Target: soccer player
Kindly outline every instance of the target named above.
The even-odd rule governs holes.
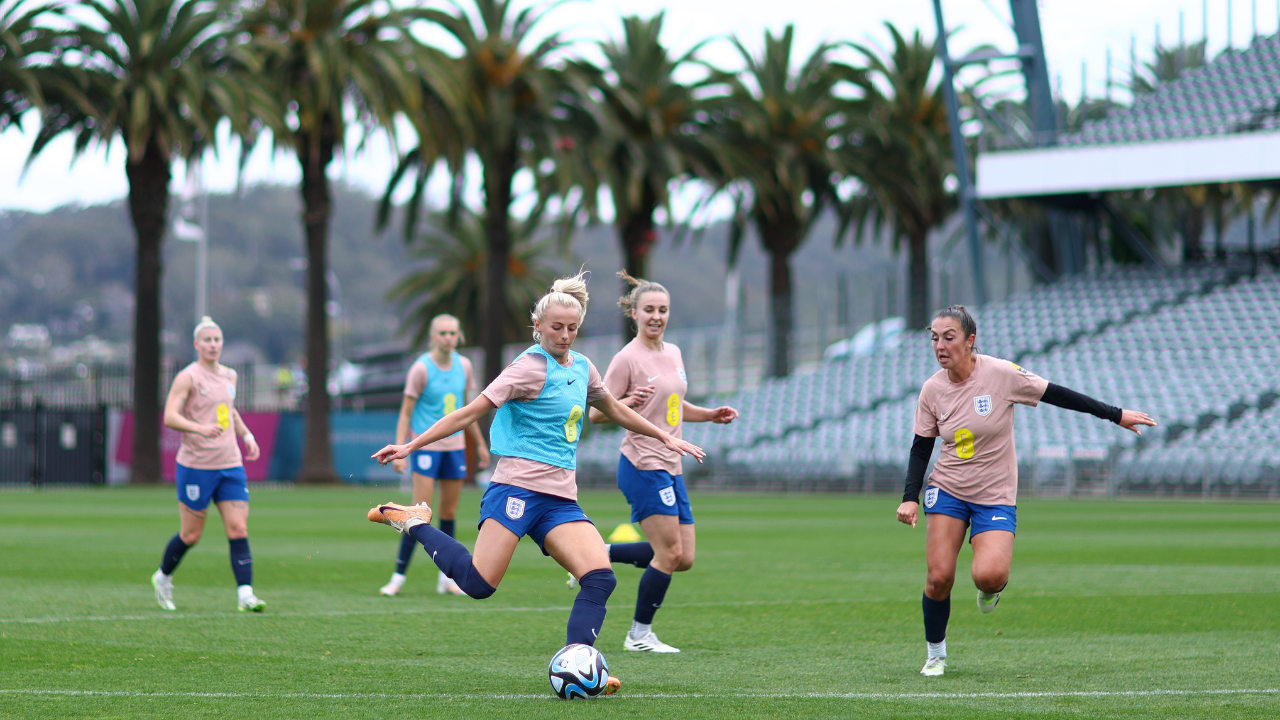
[[[433,318],[429,328],[430,348],[413,363],[408,374],[396,434],[396,444],[404,444],[412,431],[415,436],[424,432],[442,417],[465,405],[476,392],[471,362],[454,351],[463,338],[458,321],[453,315],[441,314]],[[462,482],[466,475],[466,457],[464,433],[457,433],[413,453],[407,460],[412,472],[412,503],[432,503],[435,481],[440,479],[440,503],[437,507],[440,530],[450,537],[455,537],[455,522]],[[402,535],[395,571],[389,583],[378,591],[385,596],[396,596],[402,588],[416,544],[410,535]],[[488,451],[478,427],[472,424],[465,431],[476,449],[479,468],[484,469],[490,464]],[[464,594],[455,582],[440,571],[436,589],[438,594]],[[395,472],[404,473],[406,466],[406,459],[392,461]]]
[[[650,542],[608,545],[611,561],[629,563],[645,568],[639,585],[633,624],[623,644],[626,650],[676,654],[680,650],[660,641],[652,629],[653,617],[663,601],[673,574],[693,568],[696,544],[694,520],[683,479],[680,454],[668,450],[664,443],[639,433],[627,432],[622,441],[616,481],[632,508],[631,521],[640,524]],[[636,336],[611,360],[603,382],[613,396],[672,437],[681,438],[683,422],[731,423],[739,415],[733,407],[703,408],[687,401],[688,381],[679,347],[663,340],[670,313],[670,294],[661,284],[633,277],[624,271],[618,273],[632,288],[618,302],[625,316],[636,321]],[[593,408],[588,415],[593,423],[609,423],[605,414]]]
[[[470,404],[446,416],[407,444],[386,446],[372,456],[381,463],[406,458],[414,451],[464,429],[492,409],[498,409],[491,428],[492,452],[500,457],[482,502],[474,557],[461,544],[430,525],[431,508],[388,503],[369,510],[368,519],[387,524],[421,542],[436,564],[470,596],[480,600],[492,596],[504,575],[520,538],[527,534],[565,569],[579,579],[580,589],[568,619],[567,644],[595,644],[605,616],[607,600],[617,583],[602,538],[576,502],[576,450],[587,406],[594,407],[623,427],[659,440],[673,453],[706,456],[700,448],[663,432],[617,400],[607,390],[597,370],[586,357],[571,350],[587,307],[588,297],[584,273],[555,281],[550,291],[537,302],[532,313],[535,344],[523,353]],[[611,679],[610,693],[617,688],[616,679]]]
[[[151,576],[157,602],[165,610],[177,610],[172,598],[172,575],[186,552],[201,539],[210,501],[218,506],[230,547],[230,562],[237,586],[239,611],[263,612],[266,604],[254,595],[252,584],[252,561],[247,534],[249,496],[242,456],[235,438],[240,437],[245,444],[245,456],[251,461],[258,459],[260,447],[234,407],[237,373],[218,362],[223,345],[222,330],[206,315],[194,329],[194,344],[199,359],[179,372],[175,378],[165,405],[164,424],[182,434],[177,458],[176,481],[181,530],[169,540],[159,569]]]
[[[919,394],[904,498],[896,513],[898,521],[915,527],[921,486],[937,436],[943,437],[943,447],[924,494],[924,509],[928,517],[926,539],[927,578],[922,603],[928,658],[920,674],[940,677],[945,670],[947,624],[958,555],[968,528],[974,556],[970,573],[978,590],[977,605],[982,613],[994,612],[1009,578],[1016,528],[1017,463],[1014,442],[1014,404],[1035,406],[1040,402],[1097,416],[1141,435],[1140,426],[1153,426],[1157,423],[1145,413],[1117,408],[1045,380],[1008,361],[976,352],[977,323],[963,306],[952,306],[936,314],[930,328],[933,351],[942,369],[926,381]]]

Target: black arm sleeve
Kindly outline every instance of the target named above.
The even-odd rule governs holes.
[[[919,502],[919,495],[924,483],[924,475],[937,438],[915,435],[910,453],[905,490],[903,498],[903,502]]]
[[[1050,383],[1040,401],[1062,408],[1092,415],[1119,424],[1123,409],[1109,405],[1065,387]]]

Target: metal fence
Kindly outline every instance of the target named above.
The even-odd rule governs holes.
[[[71,409],[90,409],[104,407],[127,409],[133,407],[133,385],[132,368],[125,364],[79,364],[72,366],[60,367],[26,366],[6,373],[0,370],[0,408],[30,408],[37,405]],[[282,388],[277,385],[276,376],[278,365],[226,364],[237,373],[237,408],[247,412],[259,412],[294,409],[298,401],[298,392],[294,386]],[[174,376],[190,363],[184,361],[161,364],[161,376],[158,380],[162,405]]]

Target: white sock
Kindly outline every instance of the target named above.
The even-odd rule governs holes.
[[[943,641],[936,643],[927,643],[928,649],[928,658],[946,658],[947,654],[946,649],[946,642],[945,639]]]
[[[634,620],[629,634],[632,639],[638,639],[643,637],[651,631],[651,624],[644,624]]]
[[[173,575],[169,574],[165,574],[162,570],[157,570],[157,576],[161,581],[166,582],[172,582]]]
[[[400,588],[404,583],[406,579],[406,575],[401,573],[395,572],[392,577],[389,584],[396,588]]]
[[[438,577],[440,582],[444,582],[449,580],[448,576],[442,571],[439,571],[439,573]]]
[[[237,590],[240,603],[246,601],[248,598],[253,596],[253,590],[251,585],[241,585],[236,588]]]

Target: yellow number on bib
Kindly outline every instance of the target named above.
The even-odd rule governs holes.
[[[672,392],[667,401],[667,407],[666,420],[667,424],[673,427],[677,426],[680,421],[681,402],[678,394]]]
[[[973,456],[975,452],[974,443],[974,435],[968,428],[960,428],[955,433],[955,439],[956,453],[959,458],[967,460]]]
[[[443,398],[443,413],[446,415],[452,413],[457,410],[457,399],[456,395],[452,393],[448,393]]]
[[[571,444],[577,442],[579,435],[579,423],[583,416],[583,411],[580,406],[574,405],[571,410],[565,425],[565,433],[566,441]]]
[[[224,429],[230,426],[230,411],[228,407],[224,402],[216,407],[216,425]]]

